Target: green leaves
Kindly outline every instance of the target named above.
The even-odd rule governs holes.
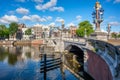
[[[9,28],[8,28],[4,25],[0,25],[0,38],[9,38],[9,34],[12,35],[13,35],[17,32],[18,28],[18,24],[15,22],[13,22],[9,24]]]
[[[25,35],[31,35],[32,33],[31,29],[30,28],[25,31]]]
[[[9,36],[9,29],[4,25],[0,25],[0,37],[3,38],[8,38]]]
[[[9,24],[9,31],[11,35],[13,35],[17,32],[18,28],[18,24],[15,22],[13,22]]]
[[[79,27],[76,32],[76,33],[78,36],[83,37],[85,36],[85,31],[87,36],[88,36],[92,33],[94,32],[92,25],[92,23],[91,25],[89,21],[84,21],[78,24],[79,26]]]
[[[119,38],[120,38],[120,32],[119,34],[114,32],[112,33],[111,34],[112,38],[116,39]]]

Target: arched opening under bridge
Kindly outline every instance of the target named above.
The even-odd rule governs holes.
[[[84,51],[82,50],[83,49],[78,46],[74,45],[69,45],[69,46],[64,49],[69,51],[68,52],[68,53],[64,55],[65,59],[65,64],[77,73],[86,80],[88,79],[93,80],[94,80],[88,73],[84,71]]]

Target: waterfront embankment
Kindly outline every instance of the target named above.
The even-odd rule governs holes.
[[[43,40],[13,40],[15,41],[8,40],[4,41],[6,40],[2,41],[0,41],[0,45],[39,45],[43,44]]]

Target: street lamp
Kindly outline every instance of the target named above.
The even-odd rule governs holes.
[[[95,12],[94,10],[92,14],[93,22],[96,26],[95,32],[97,32],[102,31],[100,29],[100,25],[102,21],[103,23],[103,17],[104,11],[99,2],[97,1],[95,5]]]
[[[85,32],[84,37],[87,38],[86,29],[85,27]]]
[[[62,20],[61,23],[62,24],[61,27],[61,39],[62,41],[63,34],[64,24],[64,20]]]
[[[111,26],[112,25],[108,24],[107,28],[108,36],[107,34],[107,39],[111,38],[110,37]]]

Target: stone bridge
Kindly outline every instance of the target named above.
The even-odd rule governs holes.
[[[89,74],[96,80],[119,80],[120,78],[120,73],[119,75],[120,67],[120,50],[115,46],[106,42],[97,40],[90,39],[86,40],[87,41],[81,43],[79,42],[64,41],[64,49],[69,51],[70,52],[75,53],[75,55],[80,56],[78,57],[84,60],[82,60],[84,65],[84,70]]]

